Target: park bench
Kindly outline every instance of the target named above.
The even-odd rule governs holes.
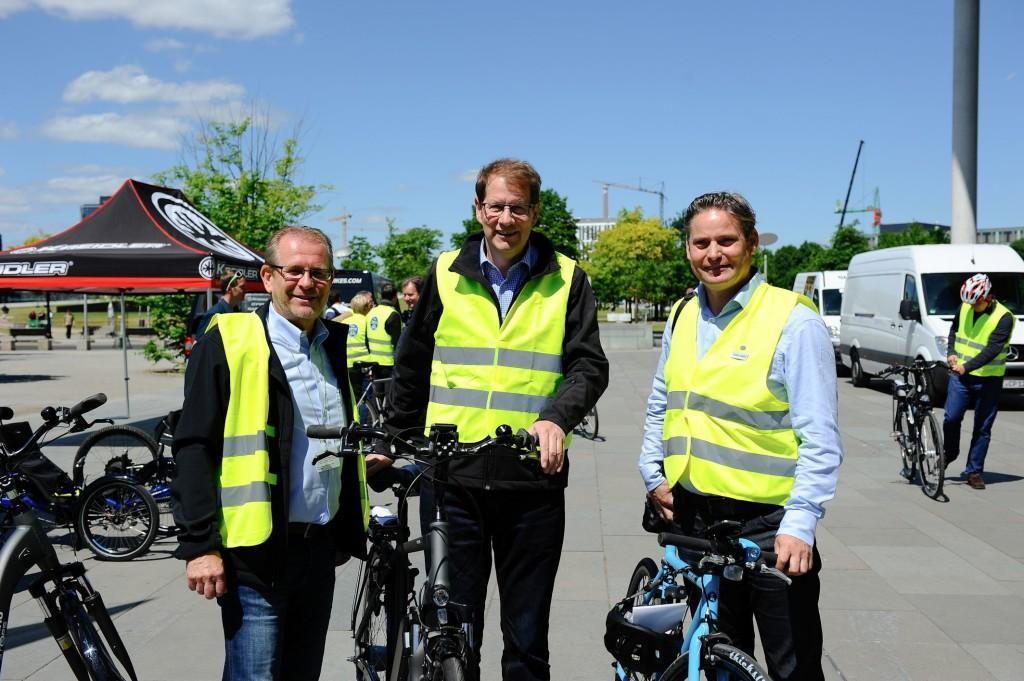
[[[22,328],[12,327],[9,329],[10,341],[3,341],[3,349],[8,350],[15,350],[22,346],[28,346],[33,345],[39,350],[48,350],[52,349],[52,340],[46,336],[48,331],[45,327],[37,328]]]

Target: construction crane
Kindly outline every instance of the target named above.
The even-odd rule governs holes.
[[[882,211],[880,203],[880,192],[876,186],[874,193],[873,200],[871,204],[858,209],[848,209],[844,213],[864,213],[869,212],[873,213],[873,220],[872,225],[877,231],[880,227],[882,220]],[[839,214],[844,212],[841,207],[841,202],[837,198],[835,213]]]
[[[664,182],[660,183],[662,189],[658,190],[645,188],[639,185],[635,186],[612,182],[602,181],[593,181],[602,185],[603,201],[603,219],[608,220],[608,191],[609,187],[613,187],[653,194],[659,195],[659,220],[664,225],[664,204],[665,200],[664,187]]]

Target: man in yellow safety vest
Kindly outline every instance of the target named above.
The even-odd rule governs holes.
[[[953,320],[948,339],[950,375],[945,406],[944,437],[945,463],[947,467],[959,456],[961,423],[968,407],[974,403],[974,423],[967,463],[963,475],[972,489],[985,489],[985,483],[982,475],[991,435],[991,431],[997,412],[1011,339],[1017,318],[1012,312],[993,298],[991,280],[986,274],[976,274],[965,281],[960,292],[962,303],[958,314]]]
[[[696,295],[675,304],[664,332],[662,353],[648,403],[640,470],[654,507],[688,534],[698,536],[709,526],[724,519],[742,523],[741,534],[778,553],[777,567],[792,576],[791,587],[769,575],[745,576],[742,582],[721,581],[719,607],[721,629],[743,650],[754,654],[753,616],[757,618],[769,674],[777,681],[821,681],[822,626],[818,609],[820,557],[813,541],[816,523],[824,515],[823,504],[834,496],[837,474],[843,454],[837,422],[837,391],[833,349],[826,327],[807,298],[768,284],[753,264],[758,242],[755,214],[743,196],[718,191],[695,198],[684,214],[687,256],[699,284]]]
[[[567,436],[597,401],[608,382],[608,364],[600,344],[594,295],[584,272],[570,259],[556,252],[550,240],[532,230],[538,219],[541,179],[534,168],[521,160],[501,159],[482,168],[476,183],[475,213],[484,230],[468,238],[461,250],[442,253],[430,268],[399,348],[392,382],[390,429],[422,428],[437,423],[456,424],[461,441],[472,442],[494,434],[497,425],[528,429],[540,438],[540,469],[531,469],[512,457],[480,455],[453,461],[449,471],[459,484],[449,486],[446,496],[453,601],[471,605],[474,649],[470,678],[477,678],[486,591],[493,558],[501,597],[502,679],[549,679],[548,619],[565,527],[565,488],[568,479]]]
[[[305,227],[286,227],[271,236],[260,275],[272,301],[255,312],[217,314],[191,357],[185,381],[185,400],[173,443],[178,475],[172,485],[172,506],[180,532],[176,557],[185,560],[188,587],[207,599],[218,598],[225,637],[224,680],[319,679],[331,609],[336,565],[365,554],[365,534],[369,516],[364,460],[328,457],[314,465],[312,460],[336,443],[306,438],[306,427],[317,424],[343,426],[354,421],[354,399],[346,368],[346,326],[321,321],[333,277],[330,240],[320,231]]]

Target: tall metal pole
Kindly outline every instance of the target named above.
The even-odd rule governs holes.
[[[839,227],[842,228],[844,224],[846,214],[849,200],[852,189],[861,151],[864,144],[864,140],[860,140],[855,160],[855,163],[851,175],[845,200],[843,205]]]
[[[609,184],[603,184],[602,187],[603,211],[602,216],[603,220],[607,221],[608,217],[609,210],[608,203],[608,196]]]
[[[88,351],[90,347],[89,329],[88,308],[88,294],[83,294],[83,334],[85,342],[85,347]]]
[[[977,239],[976,210],[977,175],[977,138],[979,30],[980,0],[955,0],[954,32],[952,176],[952,205],[951,244],[974,244]]]
[[[124,370],[124,378],[126,405],[126,417],[130,417],[129,381],[127,351],[127,327],[126,318],[125,291],[121,289],[120,296],[121,322],[121,340]]]

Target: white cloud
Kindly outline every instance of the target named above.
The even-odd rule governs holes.
[[[460,183],[473,183],[476,181],[478,174],[478,169],[471,169],[458,172],[453,172],[449,175],[453,181]]]
[[[0,139],[16,139],[19,135],[19,131],[15,123],[11,121],[0,120]]]
[[[8,215],[24,213],[30,211],[30,204],[26,192],[21,189],[10,187],[0,186],[0,215]]]
[[[168,50],[176,50],[185,49],[188,45],[172,38],[160,38],[150,40],[145,43],[145,49],[152,52],[158,52]]]
[[[96,174],[88,174],[61,176],[47,180],[39,191],[37,197],[38,201],[48,204],[78,204],[97,201],[100,196],[113,194],[126,178],[123,174],[110,170]]]
[[[192,61],[187,58],[179,58],[175,60],[174,67],[175,71],[179,73],[184,73],[190,70],[192,66]]]
[[[236,99],[244,94],[244,88],[238,84],[218,80],[177,83],[162,81],[146,74],[138,65],[120,65],[108,71],[89,71],[79,76],[66,87],[63,96],[64,100],[70,102],[83,102],[97,100],[121,103],[133,103],[153,101],[177,104],[229,100]]]
[[[43,134],[52,138],[66,141],[117,144],[141,148],[176,149],[189,126],[183,119],[176,115],[163,112],[124,114],[109,112],[76,116],[59,116],[44,123],[42,130]]]
[[[173,29],[187,29],[209,33],[217,36],[247,39],[276,34],[291,28],[294,24],[289,0],[178,0],[174,2],[146,2],[142,0],[0,0],[0,18],[33,7],[71,20],[126,19],[138,27]]]

